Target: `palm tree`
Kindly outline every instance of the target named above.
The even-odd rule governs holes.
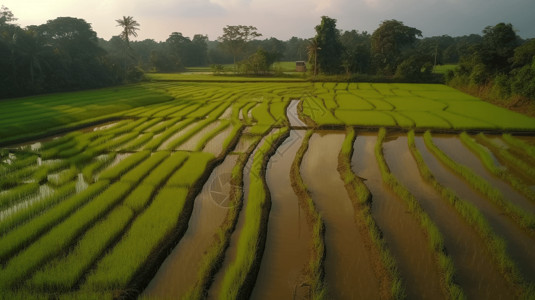
[[[307,50],[309,58],[309,63],[313,63],[314,77],[317,75],[317,51],[322,49],[319,47],[319,43],[316,38],[312,38],[314,39],[309,40],[309,43],[307,47]]]
[[[121,38],[126,41],[127,46],[129,46],[129,37],[132,36],[137,37],[137,32],[135,31],[139,30],[139,28],[140,24],[136,21],[134,20],[132,16],[123,16],[123,18],[122,19],[118,19],[115,21],[119,24],[116,26],[120,26],[124,28],[120,35]]]

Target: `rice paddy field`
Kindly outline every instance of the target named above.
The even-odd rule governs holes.
[[[0,100],[0,299],[244,299],[535,299],[535,120],[479,100],[444,85],[343,83],[265,80],[196,75],[153,74],[150,82],[115,88]]]

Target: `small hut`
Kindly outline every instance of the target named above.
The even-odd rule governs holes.
[[[305,61],[296,61],[296,72],[306,72],[307,70]]]

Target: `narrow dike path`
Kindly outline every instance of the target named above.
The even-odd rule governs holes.
[[[293,190],[290,179],[290,169],[296,153],[301,145],[305,131],[299,131],[291,130],[290,135],[271,158],[266,171],[266,178],[270,193],[272,204],[268,222],[268,228],[266,245],[259,272],[251,299],[293,299],[297,295],[302,295],[303,270],[308,262],[311,242],[311,231],[308,225],[305,212],[299,206],[298,199]]]
[[[453,173],[436,158],[427,148],[422,137],[418,135],[415,139],[416,146],[421,153],[424,160],[435,177],[442,185],[453,190],[459,197],[476,206],[487,220],[496,234],[506,242],[507,252],[512,259],[516,262],[518,268],[523,276],[530,282],[535,282],[535,250],[535,240],[520,228],[496,206],[494,205],[480,193],[472,189],[468,183]]]
[[[398,265],[399,270],[406,289],[407,299],[445,299],[441,288],[437,262],[428,246],[428,241],[416,218],[410,214],[403,201],[396,196],[383,182],[377,161],[374,156],[374,149],[378,135],[364,135],[358,134],[354,146],[354,152],[352,160],[353,170],[357,176],[363,178],[372,195],[372,215],[383,233],[383,237]]]
[[[375,276],[369,253],[364,244],[363,239],[355,223],[353,207],[337,169],[338,161],[338,155],[345,137],[344,133],[326,133],[316,133],[311,137],[309,149],[303,159],[301,170],[303,179],[310,191],[325,224],[326,257],[325,262],[325,281],[328,292],[328,298],[335,299],[379,299],[379,281]]]
[[[188,228],[181,240],[161,265],[158,271],[145,290],[142,295],[151,298],[169,298],[178,299],[192,287],[197,279],[196,275],[202,260],[203,254],[210,245],[226,215],[228,208],[219,204],[224,202],[224,198],[229,196],[230,190],[230,174],[237,159],[237,155],[228,155],[221,165],[216,167],[204,185],[200,194],[196,197],[191,217],[188,224]]]
[[[436,191],[433,187],[423,181],[416,164],[409,150],[406,136],[402,136],[384,144],[384,150],[385,158],[392,172],[398,179],[415,197],[422,207],[435,223],[443,235],[446,248],[455,265],[458,284],[462,287],[468,299],[504,299],[513,293],[495,264],[490,263],[493,258],[487,250],[484,242],[478,234]]]

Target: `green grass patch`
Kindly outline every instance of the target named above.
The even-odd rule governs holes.
[[[105,170],[99,175],[99,180],[113,180],[117,179],[129,170],[131,169],[145,159],[150,156],[150,151],[143,151],[131,155],[126,158],[120,162],[116,165]]]
[[[39,183],[27,183],[29,184],[24,184],[16,187],[12,189],[0,193],[0,209],[6,208],[15,204],[31,196],[36,194],[39,190]]]
[[[214,155],[210,153],[200,152],[194,152],[189,155],[188,160],[171,176],[166,185],[174,187],[189,187],[193,186],[196,181],[201,177],[205,170],[209,162],[215,159]]]

